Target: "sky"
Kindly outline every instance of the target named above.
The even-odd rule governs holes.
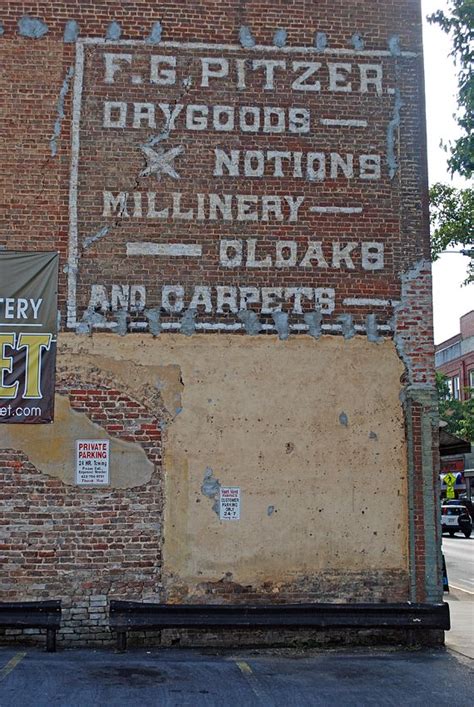
[[[460,188],[467,187],[468,183],[459,176],[452,179],[447,168],[447,154],[438,146],[442,137],[445,141],[455,138],[458,134],[458,129],[453,116],[456,110],[456,93],[457,89],[456,70],[452,59],[448,56],[451,49],[450,39],[439,27],[428,24],[425,19],[424,28],[424,43],[429,174],[430,184],[437,182],[444,182]],[[434,332],[435,343],[439,343],[459,332],[459,317],[474,308],[474,285],[462,286],[466,273],[468,259],[464,256],[451,253],[443,256],[433,264],[433,286]],[[422,9],[424,17],[438,9],[448,10],[448,0],[422,0]]]

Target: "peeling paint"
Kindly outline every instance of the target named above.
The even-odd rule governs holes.
[[[366,328],[367,336],[368,340],[372,343],[379,343],[382,339],[378,333],[378,327],[377,323],[376,314],[372,313],[367,315],[366,320]]]
[[[400,300],[394,307],[394,340],[397,352],[404,365],[407,372],[409,383],[413,383],[413,362],[405,347],[406,341],[409,340],[410,333],[403,329],[399,330],[398,321],[401,315],[406,309],[407,303],[413,295],[410,291],[415,284],[418,287],[424,271],[430,272],[431,264],[428,260],[422,259],[413,265],[413,267],[401,274],[401,283],[402,287]],[[426,387],[432,387],[427,385]]]
[[[81,322],[78,323],[76,327],[76,334],[82,335],[86,334],[91,335],[94,326],[98,326],[103,327],[106,325],[106,320],[104,316],[88,308],[83,314]]]
[[[304,314],[304,321],[308,327],[308,331],[309,335],[316,339],[320,339],[322,332],[322,316],[321,312],[310,312]]]
[[[160,21],[156,21],[153,25],[149,35],[146,40],[147,44],[155,45],[160,43],[162,38],[162,25]]]
[[[116,21],[112,21],[107,27],[106,36],[106,40],[115,41],[119,40],[122,34],[122,29],[120,24]]]
[[[196,329],[196,321],[197,309],[188,309],[183,315],[180,325],[180,333],[185,335],[190,336],[194,334]]]
[[[389,38],[388,47],[389,45],[389,50],[393,56],[400,56],[401,52],[400,39],[398,35],[393,35]]]
[[[61,88],[56,108],[57,116],[53,130],[53,134],[50,139],[50,144],[51,156],[56,157],[58,146],[56,145],[61,134],[62,122],[65,116],[64,105],[66,96],[69,90],[71,80],[74,75],[74,67],[70,66],[68,69]]]
[[[159,308],[155,308],[151,309],[145,309],[144,313],[147,319],[149,331],[154,337],[159,335],[161,331],[161,313]]]
[[[55,395],[55,420],[53,425],[29,425],[27,435],[22,425],[5,425],[2,431],[2,443],[13,448],[23,449],[30,461],[43,473],[54,478],[60,478],[65,484],[75,485],[75,447],[77,439],[90,439],[109,440],[111,457],[113,461],[110,471],[110,487],[115,488],[133,488],[149,482],[154,470],[153,463],[148,459],[144,450],[138,443],[122,440],[109,434],[101,425],[91,421],[86,414],[72,409],[68,397],[63,395]]]
[[[400,111],[404,104],[401,98],[400,88],[396,87],[395,90],[395,97],[392,118],[389,123],[387,129],[386,144],[387,142],[387,152],[386,157],[389,170],[390,179],[394,178],[398,170],[398,162],[396,152],[396,136],[400,126],[400,119],[401,121]]]
[[[357,51],[361,51],[364,49],[365,45],[364,39],[360,33],[357,32],[352,35],[351,39],[351,43],[355,50]]]
[[[254,47],[256,43],[251,31],[248,26],[241,26],[239,30],[239,39],[240,43],[243,48],[250,48]]]
[[[79,34],[79,27],[78,23],[74,20],[69,20],[65,26],[63,38],[64,43],[74,43],[77,41]]]
[[[275,47],[281,48],[285,46],[287,41],[287,30],[282,28],[275,30],[275,32],[273,38],[273,43]]]
[[[271,315],[273,320],[280,340],[287,340],[289,335],[289,320],[288,313],[284,312],[275,312]]]
[[[91,236],[85,238],[83,244],[83,248],[87,248],[104,237],[108,234],[110,230],[110,226],[103,226],[98,232]]]
[[[341,413],[339,416],[339,421],[342,426],[347,427],[348,427],[349,422],[347,414],[345,412],[341,412]]]
[[[213,471],[210,467],[207,467],[204,474],[204,478],[203,482],[201,486],[201,493],[208,498],[214,500],[214,505],[213,503],[212,510],[219,516],[219,496],[221,485],[218,479],[214,478]]]
[[[252,336],[258,335],[260,333],[262,326],[258,314],[252,310],[242,310],[238,312],[238,317],[243,324],[245,329],[246,333]]]
[[[314,45],[317,50],[322,51],[327,48],[328,44],[327,37],[326,33],[322,32],[318,32],[315,34],[314,41]]]
[[[39,39],[48,33],[48,26],[44,21],[39,18],[32,17],[25,15],[18,22],[18,31],[21,36],[35,39]]]
[[[116,313],[114,331],[121,336],[125,336],[127,334],[128,326],[128,315],[125,310],[121,310]]]
[[[345,339],[350,339],[354,337],[356,333],[353,321],[353,318],[351,314],[341,314],[337,320],[341,323],[342,327],[342,333]]]

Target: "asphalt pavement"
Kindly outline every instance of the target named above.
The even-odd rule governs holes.
[[[276,707],[334,706],[343,707],[449,705],[453,707],[472,707],[474,687],[474,574],[473,570],[474,537],[468,540],[461,535],[442,539],[451,590],[444,598],[450,602],[452,630],[446,634],[447,649],[407,650],[362,649],[356,650],[252,650],[233,652],[218,650],[135,649],[120,655],[112,649],[71,649],[49,654],[40,648],[0,646],[0,707],[106,707],[110,705],[124,707],[182,707],[251,707],[255,706]]]
[[[445,649],[416,651],[361,650],[357,651],[243,651],[236,654],[220,651],[197,651],[169,649],[133,650],[126,654],[118,654],[110,650],[65,650],[52,655],[38,649],[24,650],[1,648],[0,653],[0,707],[91,707],[124,706],[254,707],[301,707],[317,705],[341,707],[449,705],[453,707],[471,707],[473,701],[474,663]]]
[[[447,567],[449,583],[453,588],[474,595],[474,534],[469,538],[465,538],[463,534],[457,533],[453,538],[444,535],[442,545]]]

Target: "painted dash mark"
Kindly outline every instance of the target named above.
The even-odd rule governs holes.
[[[0,681],[6,678],[14,669],[25,657],[28,654],[25,652],[20,652],[13,657],[0,671]]]
[[[355,120],[331,119],[320,119],[321,124],[330,127],[359,127],[364,128],[368,127],[368,121],[364,120]]]
[[[310,207],[310,211],[314,213],[318,213],[325,214],[323,213],[338,214],[358,214],[363,212],[363,207],[341,207],[319,206]]]
[[[202,253],[202,246],[197,244],[158,244],[146,242],[129,242],[127,245],[127,256],[149,255],[160,256],[187,257],[201,257]]]
[[[396,306],[400,303],[396,300],[387,299],[369,298],[347,298],[343,300],[343,306],[378,306],[382,307],[387,306]]]

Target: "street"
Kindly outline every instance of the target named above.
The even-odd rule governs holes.
[[[446,647],[474,660],[474,536],[468,539],[458,532],[453,538],[443,536],[442,549],[445,556],[450,592],[443,595],[450,605],[451,625],[451,630],[445,633]]]
[[[461,533],[457,533],[454,537],[443,536],[442,546],[447,568],[449,584],[451,589],[460,590],[466,593],[474,594],[474,534],[470,538],[466,538]]]
[[[65,650],[52,655],[38,649],[2,648],[0,652],[0,707],[94,707],[98,705],[145,706],[227,706],[302,707],[315,705],[345,707],[377,705],[392,706],[405,705],[448,704],[453,707],[467,707],[472,704],[472,689],[474,674],[471,661],[443,650],[399,651],[369,649],[353,650],[258,651],[252,650],[234,652],[211,650],[139,649],[118,655],[112,649],[90,650]]]

